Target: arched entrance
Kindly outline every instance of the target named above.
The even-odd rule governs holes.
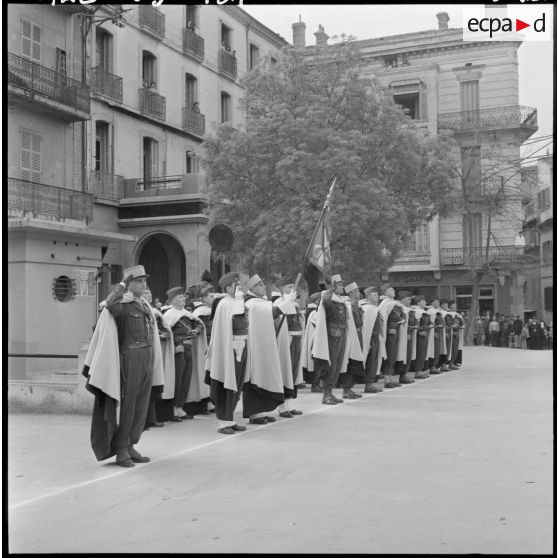
[[[173,286],[185,286],[186,268],[186,262],[183,250],[178,241],[171,236],[163,233],[159,233],[150,237],[142,246],[139,254],[138,263],[144,266],[146,271],[150,276],[148,284],[154,298],[159,298],[164,305],[166,300],[166,291]]]

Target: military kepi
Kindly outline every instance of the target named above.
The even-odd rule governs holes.
[[[250,279],[246,282],[245,287],[246,291],[250,290],[256,285],[262,281],[263,280],[259,277],[260,276],[256,274],[249,278]]]
[[[344,282],[343,281],[341,277],[340,274],[334,274],[331,279],[332,283]]]
[[[143,265],[136,265],[128,268],[124,269],[123,276],[127,277],[131,275],[131,280],[145,277],[146,278],[150,277],[146,273]]]

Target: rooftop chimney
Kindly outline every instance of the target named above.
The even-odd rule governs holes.
[[[314,34],[316,38],[316,46],[327,46],[327,41],[329,37],[325,32],[323,26],[319,24],[319,28],[318,31],[314,33]]]
[[[299,49],[305,48],[305,32],[306,26],[304,22],[300,21],[300,15],[299,18],[299,22],[294,23],[292,24],[293,36],[293,47]]]
[[[448,29],[449,16],[447,12],[440,12],[436,14],[436,16],[438,20],[438,29],[441,30]]]

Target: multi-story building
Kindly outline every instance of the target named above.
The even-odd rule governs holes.
[[[220,6],[64,5],[12,4],[8,6],[8,130],[9,346],[11,378],[24,378],[37,371],[76,367],[73,357],[90,335],[97,316],[97,306],[128,265],[143,264],[151,276],[149,282],[154,297],[164,298],[166,289],[177,284],[197,284],[203,270],[212,266],[204,208],[204,180],[200,162],[202,138],[223,123],[238,127],[244,118],[237,105],[243,94],[242,78],[262,59],[276,59],[287,42],[237,7]]]
[[[520,145],[537,130],[537,110],[519,105],[517,42],[464,42],[462,28],[448,28],[449,16],[439,12],[437,29],[358,41],[366,75],[375,76],[391,93],[395,102],[403,106],[418,127],[431,134],[450,132],[456,142],[456,170],[463,178],[457,186],[468,190],[468,211],[457,211],[451,216],[426,220],[416,227],[407,250],[400,254],[393,266],[378,276],[364,272],[358,279],[361,285],[390,280],[397,288],[455,299],[460,310],[466,310],[471,306],[472,290],[471,269],[489,261],[493,274],[485,273],[479,291],[479,309],[523,316],[523,257],[515,247],[515,238],[522,227],[522,206],[520,192]],[[311,51],[315,47],[305,47],[304,22],[293,23],[293,46]],[[321,26],[316,34],[316,45],[327,44],[328,37]],[[489,240],[489,254],[486,260],[487,236]]]
[[[554,188],[554,179],[553,156],[547,155],[538,159],[537,164],[522,167],[522,194],[525,205],[524,236],[526,240],[526,252],[531,252],[536,255],[540,263],[525,274],[524,294],[525,298],[525,317],[536,317],[549,323],[554,321],[554,271],[553,267],[554,257],[553,202]]]

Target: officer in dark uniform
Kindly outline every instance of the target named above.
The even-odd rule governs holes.
[[[407,325],[406,361],[404,364],[402,361],[398,363],[400,370],[399,383],[404,384],[414,383],[414,380],[410,379],[407,375],[411,368],[413,336],[418,328],[416,317],[413,309],[410,309],[406,315]],[[410,308],[410,304],[412,299],[412,294],[408,291],[400,291],[399,296],[401,302],[405,307]]]
[[[117,464],[124,467],[133,467],[135,463],[144,463],[149,461],[148,457],[142,456],[132,447],[138,443],[145,424],[152,389],[153,369],[153,338],[155,327],[153,315],[149,306],[141,297],[147,289],[146,279],[148,278],[143,266],[139,265],[124,270],[125,276],[106,300],[107,309],[114,317],[117,325],[121,364],[121,395],[119,423],[112,442],[116,455]],[[128,300],[122,300],[129,289]]]
[[[343,399],[355,399],[363,397],[352,390],[357,380],[363,381],[365,373],[364,368],[364,363],[360,361],[349,359],[346,373],[342,374]],[[360,295],[360,291],[356,282],[346,285],[345,290],[351,302],[352,315],[361,349],[363,344],[362,331],[363,322],[362,311],[359,306]]]
[[[329,353],[329,364],[323,359],[316,357],[316,369],[320,371],[320,376],[323,382],[323,404],[334,405],[344,401],[335,396],[332,391],[338,380],[344,356],[347,333],[347,309],[345,303],[340,297],[343,293],[343,282],[340,275],[336,274],[332,278],[332,284],[329,290],[322,293],[321,303],[324,307],[327,330],[327,342]]]
[[[428,376],[428,371],[424,370],[427,359],[428,345],[428,337],[433,326],[430,319],[429,315],[424,311],[418,320],[417,327],[416,357],[412,364],[412,368],[415,372],[415,379],[426,379]],[[419,310],[425,310],[426,304],[426,297],[423,295],[415,295],[415,302]]]

